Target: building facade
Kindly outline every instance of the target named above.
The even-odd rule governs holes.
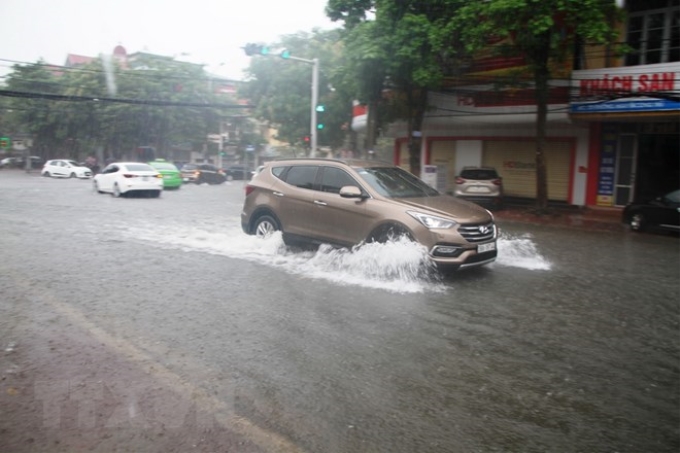
[[[632,50],[625,57],[616,57],[610,49],[601,47],[582,52],[566,67],[554,69],[550,89],[547,128],[548,145],[544,152],[547,170],[549,201],[589,207],[620,208],[634,200],[652,197],[680,187],[680,0],[629,0],[622,5],[626,10],[627,23],[622,24],[622,33]],[[465,166],[494,166],[502,175],[506,196],[531,199],[536,197],[536,107],[531,89],[507,88],[499,90],[497,84],[507,71],[521,66],[525,62],[494,57],[492,52],[477,61],[465,81],[457,80],[450,89],[429,94],[429,107],[421,131],[421,166],[435,166],[437,170],[436,187],[445,193],[452,190],[456,174]],[[405,125],[395,124],[388,133],[395,139],[395,164],[410,168]]]

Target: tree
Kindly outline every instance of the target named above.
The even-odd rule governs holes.
[[[546,145],[546,130],[549,84],[555,67],[563,65],[571,53],[575,39],[594,44],[613,44],[617,37],[617,30],[613,27],[611,18],[621,14],[613,0],[504,0],[460,1],[461,6],[453,20],[441,29],[458,38],[470,55],[487,46],[491,37],[511,37],[507,44],[498,47],[498,51],[505,55],[521,55],[526,57],[535,88],[535,96],[537,108],[536,123],[536,206],[539,213],[547,209],[548,196],[547,189],[547,173],[544,152]]]
[[[326,12],[331,19],[343,21],[347,34],[345,39],[353,50],[355,75],[361,79],[359,94],[363,96],[362,100],[369,104],[368,135],[374,143],[375,135],[373,129],[379,122],[396,119],[405,119],[407,123],[410,169],[413,174],[420,174],[420,132],[427,105],[427,92],[441,86],[448,58],[450,42],[440,34],[441,22],[451,18],[457,6],[454,2],[411,0],[389,0],[385,1],[363,0],[329,0]],[[378,103],[388,106],[392,116],[383,120],[370,119],[371,111],[378,112]],[[384,90],[389,90],[392,94],[386,98]]]
[[[58,126],[61,116],[61,104],[35,96],[23,98],[7,98],[5,104],[8,112],[5,116],[6,125],[4,133],[13,131],[31,135],[33,139],[35,153],[43,155],[56,140]],[[44,62],[40,61],[34,65],[13,65],[13,70],[7,78],[6,89],[13,92],[39,93],[58,94],[62,89],[56,82],[52,73],[47,69]]]
[[[211,81],[200,66],[177,62],[170,58],[150,57],[136,61],[139,66],[133,69],[124,69],[114,64],[108,66],[102,59],[96,59],[90,64],[76,68],[64,68],[50,67],[42,62],[14,67],[7,79],[7,90],[13,93],[21,93],[21,97],[5,97],[6,108],[12,111],[3,117],[3,127],[33,135],[34,145],[43,157],[67,156],[82,159],[81,153],[91,153],[97,149],[107,157],[118,158],[131,155],[138,146],[152,146],[163,153],[174,143],[194,143],[193,149],[202,149],[208,134],[218,132],[220,118],[228,113],[214,105],[227,103],[228,99],[213,92]]]

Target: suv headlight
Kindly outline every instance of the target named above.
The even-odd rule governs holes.
[[[425,226],[430,229],[446,229],[451,228],[457,224],[455,221],[436,216],[431,215],[413,211],[407,211],[407,213],[419,221]]]

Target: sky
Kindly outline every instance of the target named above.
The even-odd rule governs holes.
[[[128,53],[145,52],[174,57],[178,60],[204,64],[207,71],[213,74],[239,80],[244,78],[243,72],[249,65],[250,57],[246,56],[242,48],[248,42],[265,43],[278,42],[281,36],[301,32],[310,32],[316,28],[324,30],[338,28],[341,24],[332,22],[323,14],[327,0],[194,0],[188,1],[152,0],[0,0],[0,15],[2,22],[0,29],[0,74],[7,74],[15,62],[34,63],[41,59],[51,64],[63,65],[69,53],[95,57],[101,54],[111,54],[116,45],[122,45]]]

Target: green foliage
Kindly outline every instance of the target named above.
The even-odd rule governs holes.
[[[175,62],[172,58],[142,57],[133,69],[122,69],[114,63],[107,65],[101,60],[96,60],[87,66],[54,70],[41,62],[34,64],[14,67],[7,79],[7,89],[32,94],[29,98],[4,98],[3,103],[12,113],[3,115],[3,123],[15,131],[33,135],[36,151],[47,157],[61,156],[80,157],[101,148],[105,155],[117,158],[127,155],[138,146],[154,146],[161,154],[176,143],[194,143],[194,149],[200,149],[207,135],[219,130],[219,120],[229,112],[215,108],[152,105],[143,101],[162,101],[172,103],[225,103],[232,100],[213,94],[212,83],[200,66]],[[78,101],[45,99],[45,94],[61,95]],[[138,103],[116,103],[116,98],[142,101]]]
[[[568,56],[573,40],[577,36],[589,43],[596,44],[613,43],[617,36],[617,31],[612,25],[614,20],[621,17],[622,12],[617,9],[613,0],[488,0],[490,1],[466,2],[452,19],[451,26],[458,34],[467,51],[472,53],[487,46],[490,37],[512,37],[512,42],[498,49],[507,53],[510,48],[514,53],[527,56],[532,63],[539,63],[547,58],[562,61]]]

